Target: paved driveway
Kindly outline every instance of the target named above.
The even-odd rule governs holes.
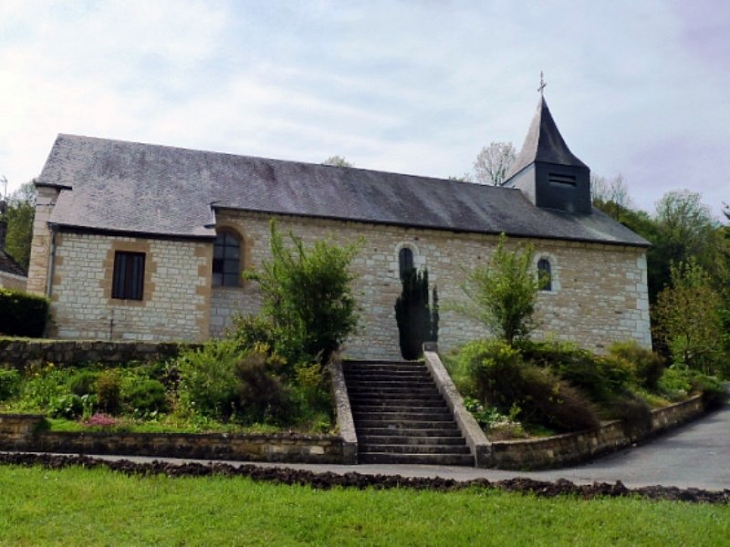
[[[527,477],[539,480],[552,481],[563,478],[578,484],[621,481],[629,488],[658,485],[711,490],[721,490],[730,489],[730,405],[721,410],[639,446],[632,447],[583,465],[555,470],[530,472],[419,465],[359,465],[355,466],[300,464],[256,464],[263,466],[274,466],[323,472],[399,475],[409,477],[437,477],[450,478],[463,481],[478,478],[484,478],[494,481],[517,477]],[[155,458],[126,457],[134,461],[150,461]],[[168,460],[181,463],[190,460]],[[119,457],[105,457],[109,459],[122,459]]]

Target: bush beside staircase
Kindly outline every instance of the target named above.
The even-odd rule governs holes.
[[[424,363],[415,362],[351,361],[342,363],[359,446],[358,462],[363,463],[417,464],[474,466],[474,459],[459,428]]]

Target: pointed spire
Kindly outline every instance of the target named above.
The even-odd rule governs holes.
[[[541,75],[541,85],[539,89],[541,96],[534,116],[522,147],[505,178],[505,182],[531,164],[538,162],[581,167],[588,167],[571,152],[561,135],[555,123],[542,93],[545,85]]]

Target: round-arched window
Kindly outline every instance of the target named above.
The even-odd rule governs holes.
[[[399,271],[401,279],[405,274],[407,272],[414,268],[414,260],[413,253],[411,249],[407,247],[403,247],[399,252]]]
[[[552,278],[551,265],[549,260],[545,258],[541,258],[538,262],[537,266],[538,274],[538,278],[541,282],[541,290],[546,291],[552,291]]]
[[[213,271],[213,286],[224,286],[237,287],[240,283],[240,243],[237,237],[233,234],[229,232],[222,232],[216,236],[214,244]]]

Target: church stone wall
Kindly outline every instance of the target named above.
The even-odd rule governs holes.
[[[157,341],[172,340],[186,340],[199,341],[207,338],[210,310],[210,266],[212,258],[212,242],[196,242],[68,233],[56,234],[56,254],[53,263],[53,278],[51,298],[52,328],[49,334],[61,338]],[[115,251],[145,252],[144,297],[142,301],[111,299],[114,257]]]
[[[446,309],[449,303],[463,301],[464,296],[460,288],[468,269],[486,262],[497,243],[497,236],[468,234],[390,226],[368,225],[354,222],[279,216],[277,225],[282,233],[292,232],[308,243],[318,238],[328,237],[340,243],[361,241],[362,249],[352,265],[357,276],[355,293],[359,303],[361,318],[359,332],[346,343],[346,354],[353,357],[382,358],[399,357],[398,336],[393,305],[401,290],[398,266],[398,252],[404,245],[412,249],[416,266],[428,269],[431,284],[437,286],[441,305],[439,343],[441,350],[446,351],[472,339],[489,336],[484,327]],[[629,247],[533,239],[537,258],[546,257],[552,262],[553,290],[540,295],[537,315],[541,325],[536,333],[537,338],[551,337],[564,340],[572,340],[588,348],[601,351],[613,341],[635,339],[644,347],[651,347],[646,279],[646,263],[643,249]],[[237,231],[245,241],[246,268],[255,267],[268,258],[269,238],[269,215],[239,212],[218,213],[218,220]],[[211,326],[211,334],[218,335],[232,315],[238,312],[255,313],[260,305],[254,285],[237,289],[214,290]],[[508,239],[508,245],[516,245],[517,239]]]
[[[198,242],[119,237],[61,232],[56,235],[56,253],[53,266],[51,335],[62,338],[117,339],[152,341],[179,340],[199,341],[223,334],[236,314],[256,314],[262,300],[255,283],[243,280],[240,287],[211,287],[212,241]],[[358,332],[346,343],[346,356],[378,358],[399,358],[398,335],[393,305],[400,292],[398,252],[405,245],[413,251],[415,265],[422,269],[428,268],[431,285],[438,287],[441,308],[438,346],[445,352],[467,341],[490,335],[483,326],[448,310],[449,304],[465,299],[460,288],[468,269],[487,262],[498,241],[496,236],[374,225],[353,222],[277,216],[281,233],[293,232],[307,243],[326,236],[340,243],[360,241],[361,249],[352,265],[357,278],[355,289],[361,319]],[[571,340],[594,350],[604,350],[612,341],[634,339],[645,347],[651,347],[644,250],[631,247],[532,239],[537,259],[546,257],[552,266],[553,290],[540,293],[537,316],[540,324],[535,337]],[[269,256],[269,215],[229,211],[218,212],[218,223],[238,233],[244,247],[242,269],[258,268]],[[145,294],[142,302],[111,299],[114,251],[140,251],[146,254]],[[47,241],[35,259],[49,255]],[[35,265],[42,278],[49,269]],[[35,279],[38,291],[43,293],[42,284]],[[508,238],[508,245],[516,245],[518,240]]]

